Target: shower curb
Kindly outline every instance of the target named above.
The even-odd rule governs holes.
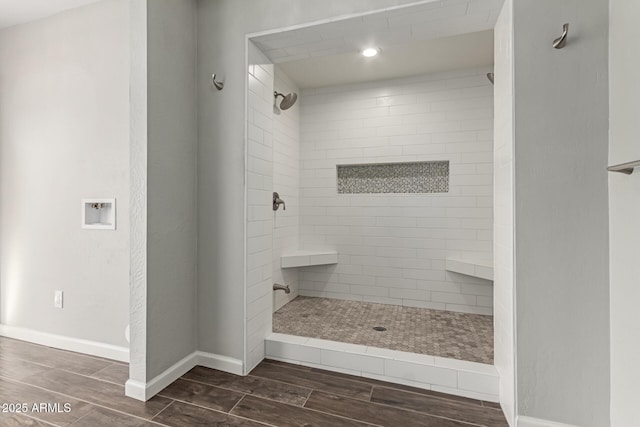
[[[412,353],[347,343],[276,333],[273,333],[265,339],[266,357],[275,360],[395,383],[466,397],[493,402],[499,402],[499,376],[495,366],[486,364]]]

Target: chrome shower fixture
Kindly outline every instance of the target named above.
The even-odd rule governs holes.
[[[290,290],[289,285],[283,285],[278,283],[274,283],[273,286],[273,291],[282,290],[287,294],[291,293],[290,292]]]
[[[294,105],[297,100],[298,95],[294,92],[286,95],[282,94],[283,93],[274,92],[275,102],[279,96],[283,98],[280,104],[279,108],[282,110],[286,110],[290,108]]]
[[[273,192],[273,211],[277,211],[280,205],[284,206],[283,207],[283,210],[286,210],[286,206],[284,201],[282,200],[277,192]]]
[[[494,84],[494,73],[492,72],[488,73],[486,75],[489,81],[493,84]]]

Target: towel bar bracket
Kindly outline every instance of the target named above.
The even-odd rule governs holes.
[[[629,175],[633,173],[635,167],[640,167],[640,160],[636,161],[630,162],[611,166],[607,168],[608,171],[613,172],[617,172]]]

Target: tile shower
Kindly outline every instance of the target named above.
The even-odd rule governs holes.
[[[248,129],[248,275],[247,279],[249,331],[259,338],[264,319],[274,317],[272,331],[492,364],[493,355],[492,306],[492,282],[446,270],[447,257],[490,260],[492,256],[493,91],[484,75],[489,70],[482,68],[321,89],[301,89],[250,45],[257,65],[250,65]],[[338,252],[338,263],[281,269],[280,257],[295,250]],[[284,93],[297,92],[301,97],[292,109],[279,112],[273,108],[273,90]],[[276,190],[288,207],[264,216],[265,199]],[[273,315],[267,309],[266,282],[288,284],[292,293],[274,292],[268,296]],[[347,314],[343,323],[361,324],[363,329],[356,331],[338,327],[325,319],[338,319],[337,313]],[[265,355],[258,340],[248,336],[252,364]],[[383,323],[395,334],[371,334],[375,322]],[[431,326],[419,329],[428,318]]]
[[[448,257],[490,259],[492,255],[493,91],[485,76],[487,69],[472,69],[422,76],[330,88],[303,90],[301,94],[300,187],[299,248],[307,250],[332,248],[339,252],[338,264],[300,268],[299,291],[301,295],[344,299],[490,315],[492,311],[492,285],[489,281],[446,271],[445,262]]]

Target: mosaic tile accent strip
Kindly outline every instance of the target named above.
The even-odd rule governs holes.
[[[281,333],[363,345],[489,364],[493,364],[493,316],[482,315],[354,301],[299,296],[273,314],[273,331]],[[383,326],[387,330],[380,332],[374,330],[376,326]]]
[[[337,165],[337,181],[338,193],[441,193],[449,191],[449,161],[431,161],[429,162],[417,162],[351,165]]]

